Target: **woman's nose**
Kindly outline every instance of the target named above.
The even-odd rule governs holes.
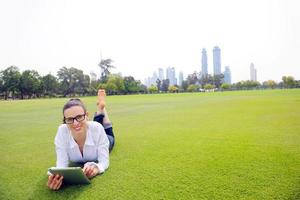
[[[80,123],[75,119],[74,118],[73,125],[76,125]]]

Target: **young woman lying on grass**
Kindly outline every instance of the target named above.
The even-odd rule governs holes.
[[[88,113],[84,105],[80,99],[70,99],[63,107],[63,124],[59,126],[55,139],[56,152],[57,156],[56,167],[68,167],[70,163],[79,163],[83,164],[83,170],[87,177],[90,178],[102,173],[109,167],[109,152],[113,149],[115,141],[112,126],[105,108],[105,90],[98,90],[98,99],[97,104],[98,110],[95,114],[94,121],[88,121]],[[60,189],[63,181],[63,177],[59,175],[55,175],[49,174],[47,185],[50,189],[55,190]]]

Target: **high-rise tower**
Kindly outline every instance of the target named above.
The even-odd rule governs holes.
[[[224,76],[224,82],[228,84],[231,84],[231,72],[229,66],[227,66],[225,67]]]
[[[207,56],[205,48],[203,48],[202,51],[202,65],[201,72],[201,76],[204,76],[208,74],[208,72],[207,67],[208,69],[207,60]]]
[[[217,46],[215,46],[213,50],[213,61],[214,75],[218,75],[221,74],[221,51],[219,47]]]
[[[175,74],[175,68],[173,67],[168,67],[166,70],[166,78],[169,79],[169,84],[172,85],[177,85],[177,80]]]
[[[183,80],[183,72],[179,72],[178,83],[179,88],[182,84]]]
[[[253,81],[257,81],[257,72],[255,68],[254,69],[254,65],[252,62],[250,65],[250,80]]]
[[[161,81],[164,80],[164,73],[162,68],[159,68],[158,71],[158,77]]]

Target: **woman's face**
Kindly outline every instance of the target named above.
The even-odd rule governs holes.
[[[64,111],[64,117],[65,121],[72,133],[76,135],[80,134],[84,134],[86,132],[87,122],[87,114],[81,106],[74,106],[69,108]]]

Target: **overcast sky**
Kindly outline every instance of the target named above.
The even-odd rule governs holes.
[[[279,81],[283,75],[291,75],[300,80],[300,1],[294,0],[186,0],[179,1],[173,0],[125,0],[90,1],[62,0],[0,0],[0,71],[14,64],[22,71],[26,69],[35,69],[42,75],[49,73],[55,74],[63,66],[80,68],[87,74],[92,71],[100,75],[100,70],[98,65],[102,53],[102,58],[111,58],[117,68],[112,72],[121,72],[123,76],[131,75],[142,81],[159,68],[175,67],[177,75],[181,70],[185,76],[195,71],[199,72],[201,68],[201,49],[206,47],[208,59],[208,71],[212,74],[212,51],[214,46],[218,45],[221,50],[221,63],[223,72],[226,66],[230,66],[233,82],[250,79],[249,64],[253,62],[257,71],[258,82],[270,79]]]

